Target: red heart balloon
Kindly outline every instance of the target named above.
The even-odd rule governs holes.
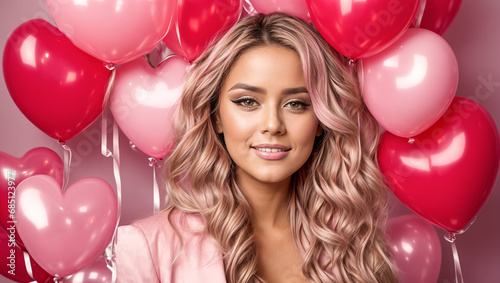
[[[327,40],[329,44],[343,55],[352,59],[358,59],[370,57],[391,45],[403,34],[410,25],[413,18],[418,7],[419,0],[365,0],[361,1],[325,0],[306,0],[309,13],[314,24],[323,37]]]
[[[0,268],[0,274],[14,281],[26,283],[33,282],[33,279],[41,283],[47,283],[54,282],[52,277],[45,271],[34,261],[30,257],[30,262],[34,279],[30,277],[26,269],[23,251],[11,241],[9,235],[1,231],[0,232],[0,264],[3,268]]]
[[[378,159],[380,167],[389,187],[400,200],[411,209],[435,225],[451,232],[458,232],[464,229],[474,218],[487,200],[494,185],[499,165],[499,139],[497,129],[493,120],[486,110],[476,102],[462,97],[455,97],[452,103],[441,119],[422,134],[416,136],[414,143],[409,143],[407,139],[398,137],[388,132],[383,133],[378,152]]]
[[[88,126],[101,114],[105,104],[105,96],[111,72],[103,66],[103,62],[92,57],[76,47],[56,28],[44,20],[40,19],[35,19],[26,22],[19,26],[8,38],[3,55],[3,72],[6,84],[12,98],[23,114],[36,126],[48,135],[58,140],[67,140],[84,130]]]
[[[16,204],[15,193],[16,185],[28,177],[41,174],[53,177],[61,187],[63,180],[63,164],[58,154],[47,148],[39,147],[30,150],[21,158],[17,158],[0,151],[0,169],[2,173],[0,179],[0,203],[6,207],[0,210],[0,227],[10,235],[13,231],[13,236],[18,245],[25,248],[18,234],[16,229],[12,229],[13,222],[15,214],[15,208]]]
[[[168,48],[189,61],[194,61],[204,50],[212,38],[218,33],[228,29],[238,21],[242,11],[242,1],[238,0],[178,0],[173,13],[172,23],[163,41]]]
[[[39,265],[51,275],[63,277],[73,274],[82,269],[94,261],[102,254],[112,238],[117,219],[117,201],[113,190],[107,182],[99,178],[87,178],[81,179],[70,186],[63,194],[61,188],[52,177],[44,175],[37,175],[26,179],[18,185],[16,196],[17,200],[16,213],[18,231],[24,242],[28,252]]]
[[[418,27],[427,29],[432,31],[441,35],[446,31],[458,13],[463,0],[449,0],[445,1],[439,0],[426,0],[424,12],[419,26]]]

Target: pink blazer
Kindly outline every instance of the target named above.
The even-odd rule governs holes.
[[[129,225],[119,227],[117,236],[116,261],[117,283],[129,282],[137,283],[141,282],[150,283],[160,282],[165,283],[184,282],[188,283],[205,282],[221,283],[226,282],[221,254],[214,240],[203,232],[203,219],[199,216],[190,215],[177,211],[172,214],[171,219],[182,238],[183,243],[181,249],[181,242],[168,220],[167,213],[160,213],[146,218]]]

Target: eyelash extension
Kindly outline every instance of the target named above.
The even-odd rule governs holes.
[[[258,103],[257,100],[251,97],[243,97],[236,99],[230,101],[243,108],[247,109],[257,106],[255,105],[248,106],[243,104],[243,102],[250,101],[253,103]],[[293,101],[288,101],[285,105],[285,106],[290,104],[291,103],[296,103],[300,105],[302,107],[298,108],[300,109],[290,108],[295,111],[299,111],[303,110],[311,105],[301,100],[291,100]]]
[[[291,100],[293,101],[289,101],[284,105],[287,105],[291,103],[296,103],[302,106],[302,109],[293,109],[296,110],[302,110],[312,105],[308,104],[301,100]]]
[[[242,103],[248,100],[248,101],[252,101],[252,103],[257,103],[256,99],[255,99],[251,97],[242,97],[231,101],[239,106],[247,109],[252,107],[255,105],[249,106],[243,105]]]

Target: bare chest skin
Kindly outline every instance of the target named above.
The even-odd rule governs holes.
[[[263,277],[268,283],[298,283],[307,282],[301,271],[302,267],[302,258],[292,237],[291,232],[288,227],[285,231],[261,232],[256,232],[256,237],[258,264],[258,269],[259,275]]]

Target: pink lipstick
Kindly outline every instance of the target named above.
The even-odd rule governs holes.
[[[276,144],[258,144],[260,145],[253,146],[251,147],[255,154],[260,157],[267,160],[279,160],[285,158],[288,154],[290,150],[291,149],[287,147],[282,145]]]

